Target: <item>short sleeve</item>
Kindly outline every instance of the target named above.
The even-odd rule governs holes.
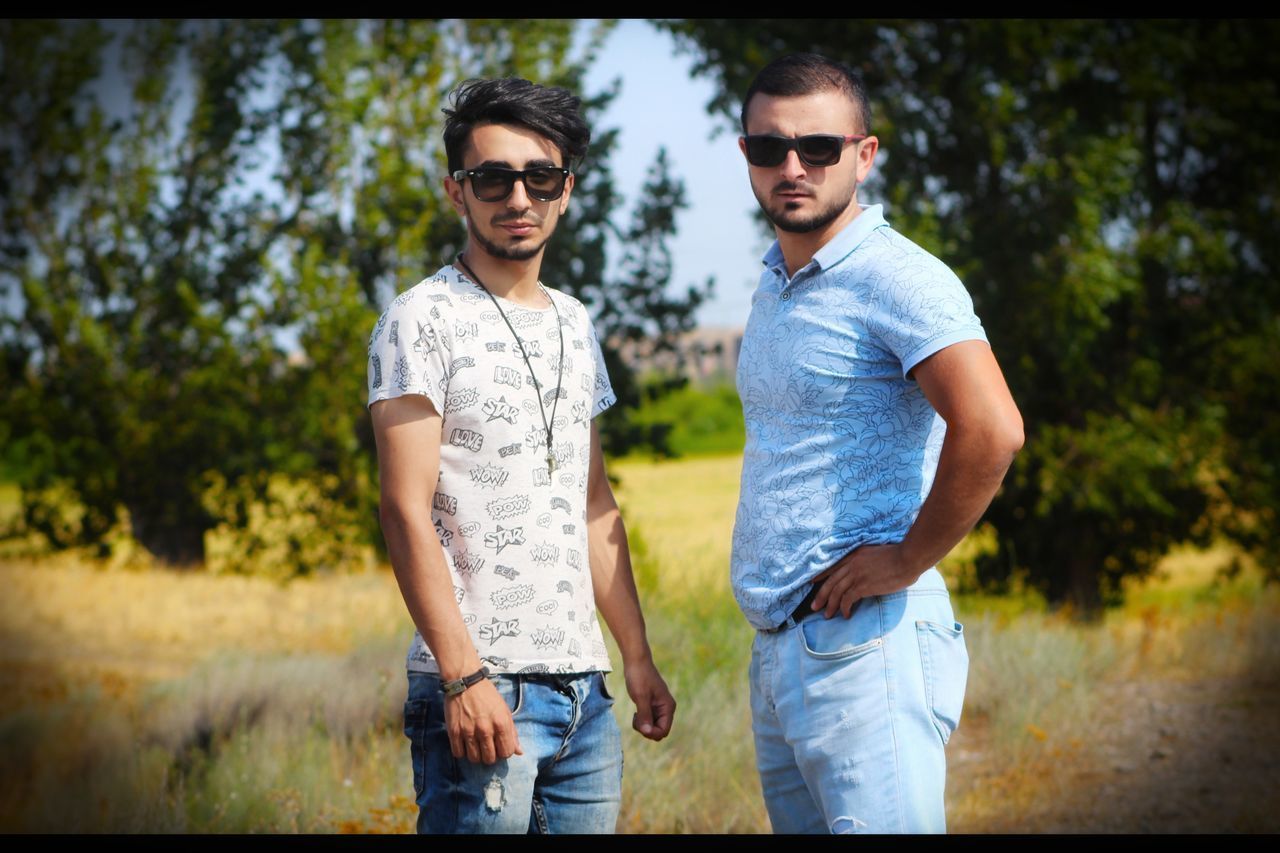
[[[967,340],[988,341],[981,323],[975,313],[970,296],[954,273],[941,262],[921,250],[917,250],[900,259],[900,266],[884,279],[889,283],[878,295],[876,308],[868,319],[887,349],[901,362],[904,379],[923,360],[952,344]]]
[[[593,356],[595,371],[591,416],[594,417],[604,412],[616,402],[616,396],[613,391],[608,375],[601,348],[592,323],[588,317],[586,321],[588,332],[589,344]]]
[[[420,297],[417,287],[399,295],[379,319],[371,335],[368,347],[368,404],[409,394],[421,394],[430,400],[438,413],[443,413],[448,389],[449,374],[446,361],[448,344],[437,310],[433,312],[429,301]]]

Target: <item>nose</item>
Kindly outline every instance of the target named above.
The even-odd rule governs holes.
[[[794,148],[787,151],[784,161],[780,164],[779,168],[783,177],[792,182],[796,182],[806,174],[806,167],[800,159],[798,152]]]
[[[513,184],[512,191],[506,201],[506,206],[511,209],[516,210],[529,210],[532,206],[532,202],[527,193],[524,180],[518,179]]]

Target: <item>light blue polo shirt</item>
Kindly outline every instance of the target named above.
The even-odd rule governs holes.
[[[933,481],[946,427],[909,373],[919,362],[953,343],[987,339],[967,291],[946,265],[887,225],[880,205],[868,206],[789,280],[778,243],[768,250],[742,343],[736,380],[746,422],[746,440],[731,559],[731,581],[738,603],[753,627],[770,629],[782,623],[806,595],[811,579],[857,546],[901,541],[915,519]]]

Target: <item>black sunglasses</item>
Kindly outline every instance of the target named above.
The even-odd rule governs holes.
[[[521,170],[498,167],[483,167],[470,170],[458,170],[452,173],[453,179],[458,182],[470,177],[474,197],[481,202],[495,202],[504,200],[512,193],[517,180],[522,181],[527,195],[534,200],[546,202],[558,199],[563,193],[567,177],[572,173],[568,168],[538,167]]]
[[[773,167],[782,163],[790,150],[796,150],[800,160],[810,167],[823,167],[835,165],[839,162],[844,144],[864,140],[866,135],[813,134],[793,138],[771,135],[745,135],[746,155],[750,165],[761,167]]]

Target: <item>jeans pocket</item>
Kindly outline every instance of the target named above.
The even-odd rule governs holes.
[[[607,684],[607,677],[605,672],[601,671],[596,673],[596,677],[598,677],[602,695],[609,705],[615,704],[615,699]]]
[[[524,698],[524,678],[516,675],[497,675],[490,678],[495,688],[506,703],[508,709],[514,718],[522,709]]]
[[[965,692],[969,659],[963,635],[963,625],[953,621],[951,626],[919,619],[916,623],[923,671],[925,695],[934,724],[944,744],[948,742],[960,720]]]
[[[421,796],[425,785],[428,738],[433,727],[432,706],[439,703],[439,679],[435,676],[410,672],[408,696],[404,706],[404,733],[411,745],[411,759],[415,796]],[[438,717],[440,709],[436,709]]]
[[[884,643],[879,615],[878,603],[873,599],[865,599],[858,603],[848,619],[839,614],[828,620],[819,612],[804,619],[798,626],[799,637],[806,654],[815,659],[833,661],[851,661],[882,647]]]

